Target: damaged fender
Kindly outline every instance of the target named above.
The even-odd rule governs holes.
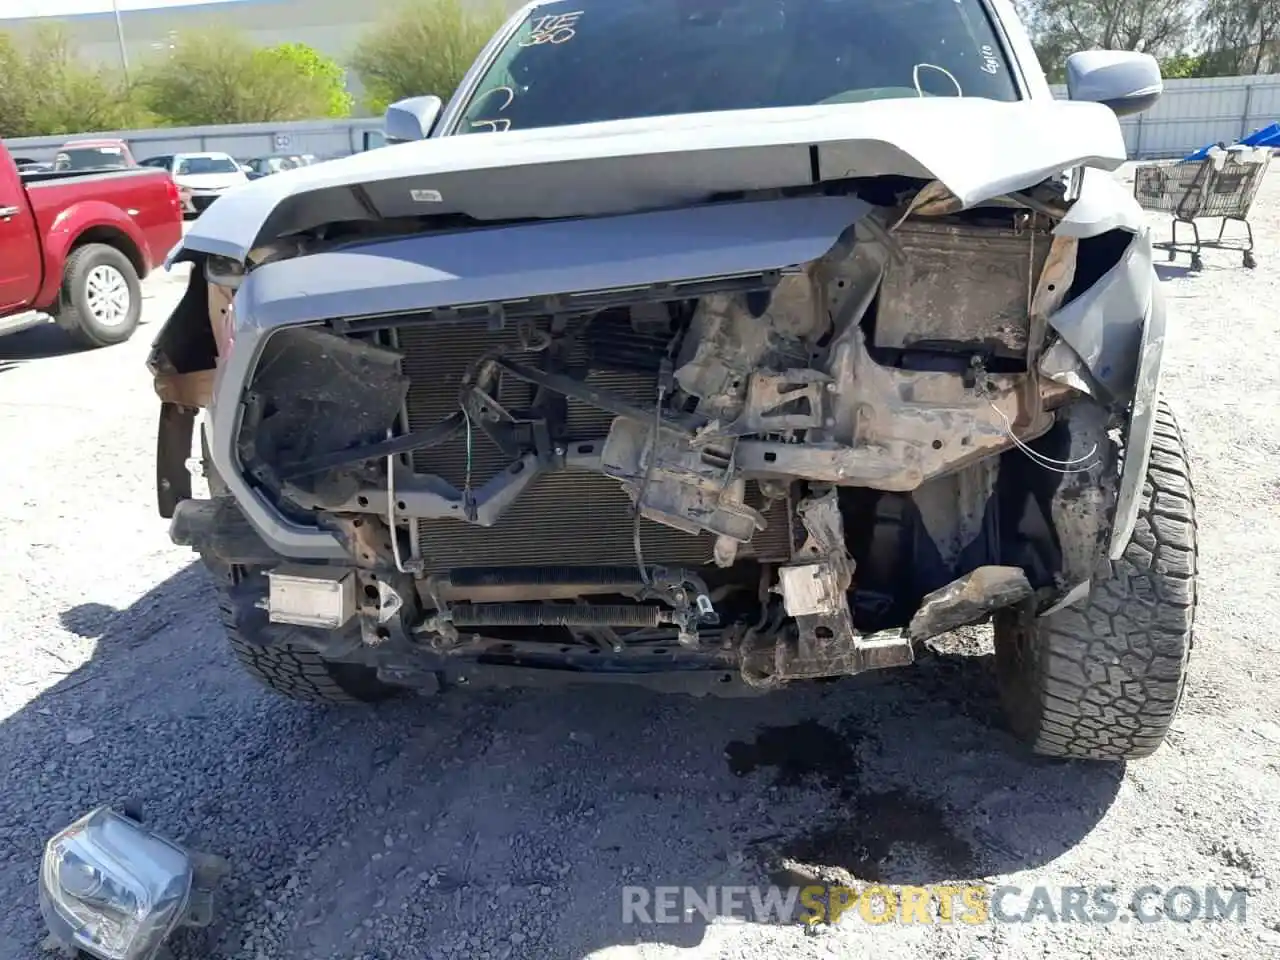
[[[1120,559],[1135,528],[1154,436],[1166,327],[1166,310],[1162,293],[1153,280],[1153,292],[1142,330],[1137,373],[1129,422],[1124,441],[1125,454],[1120,481],[1109,553],[1112,560]]]
[[[1090,376],[1099,401],[1113,408],[1128,408],[1128,423],[1123,436],[1124,457],[1108,554],[1117,560],[1131,537],[1136,520],[1154,432],[1166,326],[1166,309],[1154,268],[1149,227],[1137,202],[1113,177],[1096,170],[1082,170],[1079,195],[1053,232],[1060,237],[1086,240],[1114,230],[1129,232],[1134,236],[1117,263],[1094,284],[1049,318],[1049,325],[1063,338],[1055,347],[1067,345]]]
[[[1049,324],[1076,353],[1104,394],[1097,399],[1107,404],[1124,403],[1133,399],[1136,386],[1136,372],[1143,333],[1152,307],[1153,292],[1156,288],[1149,234],[1145,230],[1135,235],[1117,264],[1094,284],[1050,317]]]

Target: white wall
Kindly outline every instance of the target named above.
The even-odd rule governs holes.
[[[1122,119],[1129,156],[1134,159],[1182,157],[1203,146],[1219,142],[1233,142],[1255,130],[1280,120],[1280,74],[1200,79],[1166,80],[1164,96],[1149,110],[1139,116]],[[1054,86],[1055,97],[1066,98],[1066,86]]]

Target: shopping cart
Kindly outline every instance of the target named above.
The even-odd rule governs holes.
[[[1203,269],[1201,251],[1205,248],[1240,250],[1245,268],[1256,267],[1253,234],[1247,216],[1269,164],[1271,150],[1260,148],[1230,148],[1224,151],[1215,149],[1205,160],[1142,164],[1135,171],[1134,196],[1144,209],[1172,213],[1172,240],[1153,244],[1153,248],[1166,250],[1171,263],[1180,252],[1190,253],[1192,271]],[[1220,217],[1220,230],[1216,240],[1202,240],[1196,220]],[[1244,224],[1245,238],[1225,238],[1227,224],[1232,221]],[[1179,241],[1179,225],[1190,228],[1192,239],[1188,242]]]

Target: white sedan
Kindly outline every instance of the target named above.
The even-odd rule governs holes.
[[[220,152],[205,152],[201,153],[185,153],[150,158],[142,164],[167,168],[177,183],[182,200],[184,213],[191,215],[198,215],[223,194],[250,181],[239,163],[228,154]]]

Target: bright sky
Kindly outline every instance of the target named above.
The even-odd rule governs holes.
[[[109,13],[113,7],[112,0],[0,0],[0,20],[34,17],[55,17],[91,13]],[[231,2],[231,0],[116,0],[122,13],[132,10],[187,6],[203,3],[222,2]]]

